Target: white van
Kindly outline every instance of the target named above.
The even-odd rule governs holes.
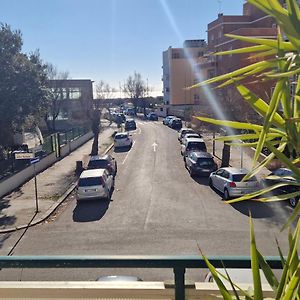
[[[85,200],[90,199],[98,199],[102,198],[106,199],[110,199],[111,193],[114,187],[114,179],[112,175],[105,169],[89,169],[91,170],[86,170],[82,172],[79,179],[77,187],[77,201],[85,199]]]

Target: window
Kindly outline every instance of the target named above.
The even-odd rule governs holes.
[[[173,52],[172,55],[172,59],[179,59],[180,57],[180,53],[176,52]]]
[[[74,100],[80,99],[81,97],[81,92],[80,88],[69,88],[69,99]]]

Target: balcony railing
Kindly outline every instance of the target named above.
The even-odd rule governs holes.
[[[154,268],[173,269],[174,275],[175,295],[175,300],[185,300],[185,273],[186,269],[207,269],[204,259],[199,256],[0,256],[0,269],[11,268],[70,268]],[[244,256],[211,256],[207,259],[217,268],[251,268],[251,262],[250,257]],[[269,256],[264,258],[272,269],[282,269],[281,261],[279,257]],[[0,290],[3,285],[4,284],[0,284]]]

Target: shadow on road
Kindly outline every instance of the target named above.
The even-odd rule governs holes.
[[[110,202],[111,201],[101,200],[98,201],[96,200],[92,201],[79,202],[73,211],[73,221],[76,222],[91,222],[100,220],[105,214],[109,206]]]
[[[6,213],[2,211],[6,209],[11,206],[10,205],[9,202],[11,201],[8,199],[0,198],[0,228],[3,229],[7,227],[5,226],[10,226],[14,224],[16,221],[16,217],[12,215],[6,215]],[[0,242],[1,244],[1,240],[0,238]]]
[[[267,218],[270,223],[274,223],[280,225],[284,225],[291,213],[291,209],[286,202],[273,202],[265,203],[254,201],[248,200],[250,201],[243,201],[235,203],[231,205],[232,207],[245,215],[250,216],[250,212],[253,219],[254,218]]]
[[[208,186],[209,184],[209,178],[207,177],[193,176],[192,179],[196,182],[201,185]]]
[[[5,234],[1,234],[0,237],[0,247],[1,249],[3,245],[6,239],[7,240],[10,236],[11,235],[7,233]]]
[[[130,147],[114,148],[114,152],[117,153],[127,152],[131,149],[131,145]]]

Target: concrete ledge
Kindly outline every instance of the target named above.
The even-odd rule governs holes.
[[[174,288],[166,288],[163,282],[89,282],[85,281],[69,282],[31,282],[13,281],[11,282],[0,282],[0,299],[23,299],[27,298],[34,299],[96,299],[117,299],[121,300],[140,299],[149,299],[153,300],[160,299],[171,300],[175,299],[175,293]],[[210,299],[212,300],[221,298],[219,290],[215,283],[197,282],[194,288],[185,288],[186,299]],[[263,291],[264,297],[274,297],[274,293],[268,285],[263,285]],[[251,284],[239,284],[241,288],[246,290]],[[232,288],[227,286],[228,290],[233,294]]]

